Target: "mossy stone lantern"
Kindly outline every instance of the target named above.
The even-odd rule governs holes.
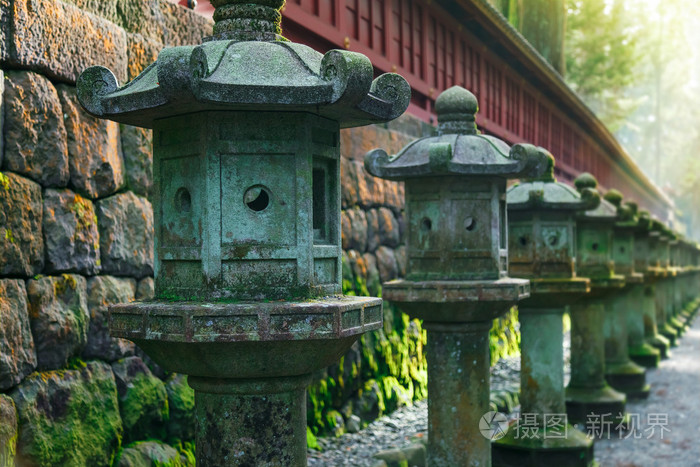
[[[670,302],[669,311],[669,323],[678,330],[679,336],[683,335],[689,326],[681,312],[683,307],[681,295],[682,283],[684,276],[684,269],[681,264],[681,253],[683,238],[679,232],[672,231],[671,241],[669,243],[669,260],[670,268],[674,270],[674,275],[670,282],[669,287]]]
[[[625,284],[625,277],[615,273],[613,255],[613,228],[617,218],[616,207],[603,199],[600,204],[594,209],[579,213],[577,220],[577,263],[578,273],[591,279],[591,294],[570,307],[571,329],[571,378],[566,390],[566,401],[567,413],[571,421],[585,425],[602,419],[605,414],[618,425],[621,421],[625,410],[626,396],[611,387],[606,379],[605,359],[606,355],[606,340],[604,334],[606,314],[618,312],[610,307],[609,299],[612,295],[620,293]],[[577,190],[595,189],[598,185],[596,180],[591,174],[583,173],[575,181]],[[627,335],[620,338],[626,347]]]
[[[642,212],[640,216],[647,216],[649,219],[649,234],[647,240],[647,254],[644,260],[648,263],[645,275],[647,284],[644,297],[643,308],[645,323],[645,338],[648,343],[658,349],[662,359],[670,357],[670,353],[671,341],[661,333],[661,326],[657,319],[658,314],[657,310],[659,299],[660,281],[666,277],[667,273],[665,269],[660,267],[659,254],[659,240],[663,226],[658,220],[651,218],[648,212]]]
[[[636,303],[631,303],[628,318],[628,349],[630,358],[636,363],[647,368],[657,368],[661,358],[661,351],[648,342],[646,328],[650,328],[651,337],[656,334],[654,295],[655,283],[657,279],[655,270],[650,268],[649,255],[649,237],[651,233],[651,219],[646,211],[639,212],[636,203],[626,203],[630,213],[637,221],[634,231],[634,259],[635,271],[639,271],[643,276],[643,282],[641,286],[641,295],[638,295]]]
[[[508,189],[507,196],[509,243],[509,274],[527,278],[531,280],[531,296],[518,305],[521,336],[521,362],[520,385],[521,417],[518,423],[510,428],[506,436],[493,443],[493,465],[497,467],[548,466],[556,465],[579,466],[591,466],[594,461],[592,440],[568,424],[565,406],[563,360],[563,315],[567,306],[584,297],[590,290],[590,279],[576,276],[576,213],[595,208],[601,201],[596,189],[586,188],[580,194],[572,188],[554,179],[554,158],[550,155],[549,171],[541,178],[524,180]]]
[[[391,120],[406,111],[411,89],[401,76],[386,73],[373,80],[373,67],[364,55],[336,49],[323,55],[306,46],[288,41],[279,35],[283,0],[216,0],[214,35],[199,45],[165,48],[142,74],[121,88],[112,73],[102,66],[86,69],[78,80],[78,98],[87,111],[98,117],[154,129],[155,301],[111,306],[110,327],[111,335],[133,340],[164,369],[189,375],[188,381],[195,391],[196,456],[198,466],[250,465],[263,466],[306,466],[306,389],[311,373],[335,362],[363,332],[379,328],[382,322],[381,299],[341,296],[339,129]]]
[[[488,334],[493,320],[529,294],[528,280],[507,278],[507,256],[505,192],[507,179],[542,172],[546,166],[544,157],[531,146],[516,146],[511,149],[503,141],[477,133],[475,118],[478,107],[476,97],[465,89],[455,86],[445,91],[437,98],[435,108],[438,118],[438,135],[415,140],[391,158],[382,150],[371,151],[365,158],[365,168],[373,175],[384,179],[405,181],[407,221],[408,225],[406,279],[383,283],[383,298],[393,302],[412,317],[422,319],[427,332],[428,394],[428,464],[432,466],[490,465],[491,453],[490,440],[481,434],[479,420],[489,409],[489,354]]]
[[[636,317],[635,329],[642,330],[640,337],[643,341],[643,317],[640,313],[643,296],[644,274],[636,272],[634,255],[635,241],[635,232],[638,227],[638,221],[636,215],[636,206],[622,203],[623,196],[618,190],[609,190],[603,198],[615,207],[617,212],[617,220],[614,224],[612,250],[615,272],[624,276],[625,288],[617,293],[610,294],[607,299],[604,323],[605,351],[605,369],[606,379],[613,388],[633,398],[647,398],[651,387],[646,382],[646,370],[631,360],[629,352],[630,330],[630,321]]]
[[[656,219],[654,221],[654,227],[659,234],[654,243],[653,257],[656,262],[657,266],[663,273],[656,287],[656,317],[659,333],[668,339],[672,347],[678,346],[679,331],[668,322],[669,315],[668,311],[670,298],[669,289],[670,280],[675,276],[675,270],[670,267],[669,246],[671,239],[671,234],[667,227],[660,221]]]

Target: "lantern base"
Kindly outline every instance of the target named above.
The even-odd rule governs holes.
[[[649,336],[645,338],[648,344],[660,351],[660,357],[662,360],[665,359],[670,358],[671,354],[670,349],[671,345],[669,340],[665,337],[659,334],[654,334],[656,335]]]
[[[585,387],[567,387],[565,392],[566,404],[566,410],[569,422],[581,424],[585,426],[596,426],[602,423],[612,423],[613,428],[619,429],[624,427],[627,416],[625,413],[626,395],[607,385],[600,387],[589,388]]]
[[[643,343],[642,345],[634,347],[629,347],[628,349],[631,360],[640,365],[646,368],[654,368],[658,367],[661,357],[660,351],[647,343]]]
[[[563,438],[559,433],[553,437],[542,428],[528,429],[528,437],[518,436],[526,429],[516,424],[510,428],[506,436],[494,442],[492,446],[492,467],[548,467],[552,466],[565,467],[595,467],[593,440],[570,425],[566,425]]]
[[[629,398],[648,398],[650,391],[650,385],[646,383],[646,372],[644,368],[631,361],[616,363],[606,361],[605,378],[609,385],[616,390],[622,392]]]

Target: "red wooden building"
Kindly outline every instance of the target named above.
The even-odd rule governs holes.
[[[413,88],[412,99],[408,112],[428,122],[434,122],[433,102],[441,91],[455,84],[468,88],[478,97],[481,107],[477,120],[481,130],[511,143],[527,142],[548,148],[557,157],[557,176],[570,182],[580,173],[586,171],[595,174],[603,188],[616,188],[664,221],[673,218],[673,203],[640,169],[606,128],[566,84],[561,77],[503,17],[484,0],[287,0],[283,13],[283,34],[291,40],[306,44],[322,52],[335,48],[344,48],[365,54],[370,58],[378,73],[393,71],[405,77]],[[196,11],[211,16],[214,10],[208,0],[199,0]],[[186,5],[188,0],[171,0]]]

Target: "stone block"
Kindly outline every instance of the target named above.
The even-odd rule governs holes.
[[[344,209],[341,213],[341,246],[343,250],[349,250],[352,246],[352,226],[350,218]]]
[[[127,67],[129,81],[138,76],[143,70],[156,61],[158,54],[163,48],[163,43],[155,39],[146,37],[137,33],[127,33],[128,69]]]
[[[87,303],[87,283],[84,277],[71,274],[64,274],[60,276],[49,276],[28,280],[27,289],[30,322],[37,355],[37,368],[41,370],[51,370],[63,368],[71,357],[79,355],[87,341],[87,333],[89,325],[89,317]]]
[[[128,278],[118,278],[110,276],[97,276],[90,279],[87,284],[87,303],[90,316],[90,324],[88,332],[87,343],[82,354],[86,358],[97,358],[111,362],[134,354],[134,344],[128,340],[117,338],[112,338],[109,333],[108,324],[108,309],[109,305],[134,301],[136,289],[136,280]]]
[[[36,368],[37,361],[28,313],[26,292],[24,280],[4,279],[0,281],[0,390],[6,390],[16,385]]]
[[[178,451],[169,445],[159,441],[152,440],[150,441],[142,441],[133,443],[123,449],[118,460],[113,465],[116,467],[139,467],[162,466],[184,466],[187,464],[182,463]]]
[[[113,71],[119,82],[123,83],[127,77],[126,32],[111,22],[82,10],[74,5],[52,0],[14,0],[9,24],[11,33],[8,37],[9,65],[34,70],[58,80],[74,83],[81,72],[90,66],[101,65]]]
[[[116,381],[120,412],[124,429],[124,443],[152,438],[163,439],[165,432],[165,423],[168,418],[168,401],[166,389],[162,381],[153,375],[143,361],[136,356],[123,359],[113,363],[112,367]]]
[[[0,173],[0,259],[0,274],[5,275],[29,277],[39,273],[44,268],[44,242],[42,232],[42,217],[43,207],[41,187],[32,181],[9,172]]]
[[[0,169],[3,165],[4,149],[4,139],[3,135],[4,121],[4,101],[5,79],[5,75],[3,70],[0,70]],[[1,30],[2,26],[2,18],[0,15],[0,43],[2,40],[2,34]],[[0,7],[2,7],[2,2],[0,1]]]
[[[381,289],[381,283],[382,283],[375,254],[370,253],[366,253],[362,256],[366,269],[366,280],[367,288],[371,296],[375,296],[378,295]]]
[[[65,187],[70,177],[68,161],[67,138],[62,111],[57,91],[48,79],[36,73],[21,71],[7,71],[4,80],[3,108],[5,117],[3,129],[5,152],[3,160],[3,168],[26,176],[47,187]]]
[[[152,134],[151,130],[125,125],[121,125],[121,133],[122,149],[126,171],[126,179],[127,187],[136,194],[143,196],[148,197],[151,191],[153,184],[153,169]]]
[[[138,282],[136,292],[136,300],[151,300],[155,297],[154,284],[154,279],[151,277],[146,277]]]
[[[15,465],[15,458],[17,442],[18,428],[17,414],[14,402],[10,397],[4,394],[0,394],[0,466],[6,466],[10,467]]]
[[[398,278],[398,265],[393,250],[383,245],[377,249],[375,253],[377,261],[377,267],[381,281],[386,282]]]
[[[384,204],[388,207],[397,212],[405,208],[405,186],[403,182],[395,182],[384,180]]]
[[[213,35],[213,21],[198,14],[191,10],[164,0],[159,0],[163,19],[163,30],[164,32],[163,41],[167,46],[196,45],[202,43],[203,38]]]
[[[400,242],[400,230],[398,221],[391,210],[385,207],[380,207],[377,212],[380,244],[394,248],[398,246]]]
[[[185,441],[194,439],[195,434],[194,403],[194,390],[187,384],[187,375],[177,374],[172,374],[165,383],[168,400],[169,414],[169,420],[167,425],[168,435],[169,439],[177,439]]]
[[[374,252],[378,248],[381,243],[380,238],[379,216],[377,209],[370,209],[366,211],[367,225],[367,251]]]
[[[153,275],[153,210],[149,201],[130,192],[125,192],[97,201],[97,212],[100,237],[100,248],[103,273],[121,276],[131,276],[139,278]]]
[[[86,275],[96,275],[100,270],[99,238],[96,213],[92,202],[67,189],[47,189],[44,193],[43,222],[43,230],[46,252],[46,272],[50,273],[65,272],[75,272]]]
[[[394,255],[396,259],[398,270],[399,277],[405,277],[406,275],[407,254],[405,245],[402,245],[394,250]]]
[[[11,11],[12,13],[11,4],[11,0],[0,0],[0,63],[6,63],[9,59],[9,42]]]
[[[119,414],[115,381],[109,365],[97,361],[89,362],[79,369],[35,373],[23,381],[10,395],[14,400],[19,417],[19,431],[17,465],[55,466],[60,465],[88,466],[109,465],[119,448],[122,425]]]
[[[407,134],[397,131],[392,131],[384,128],[382,124],[376,124],[360,127],[341,130],[340,135],[340,146],[342,149],[343,156],[355,161],[363,161],[366,153],[374,149],[379,148],[386,150],[388,154],[396,154],[405,146],[416,138]]]
[[[362,252],[366,251],[367,247],[367,221],[365,212],[359,208],[355,208],[344,211],[350,220],[351,227],[350,248]]]
[[[80,105],[77,98],[75,87],[66,85],[58,85],[58,91],[64,114],[67,137],[71,184],[77,192],[92,199],[100,198],[115,193],[125,185],[124,164],[121,153],[121,141],[118,123],[95,118],[87,114]]]
[[[358,204],[359,200],[357,190],[358,191],[356,169],[356,164],[348,158],[342,157],[340,159],[341,189],[341,203],[343,209],[348,209]]]

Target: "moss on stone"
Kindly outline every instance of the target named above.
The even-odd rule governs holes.
[[[163,384],[159,379],[149,374],[142,373],[135,376],[126,393],[120,400],[120,411],[125,433],[125,438],[134,440],[153,436],[164,438],[164,428],[169,416],[168,398]]]
[[[8,190],[9,188],[10,183],[10,179],[5,175],[1,172],[0,173],[0,185],[4,190]]]

